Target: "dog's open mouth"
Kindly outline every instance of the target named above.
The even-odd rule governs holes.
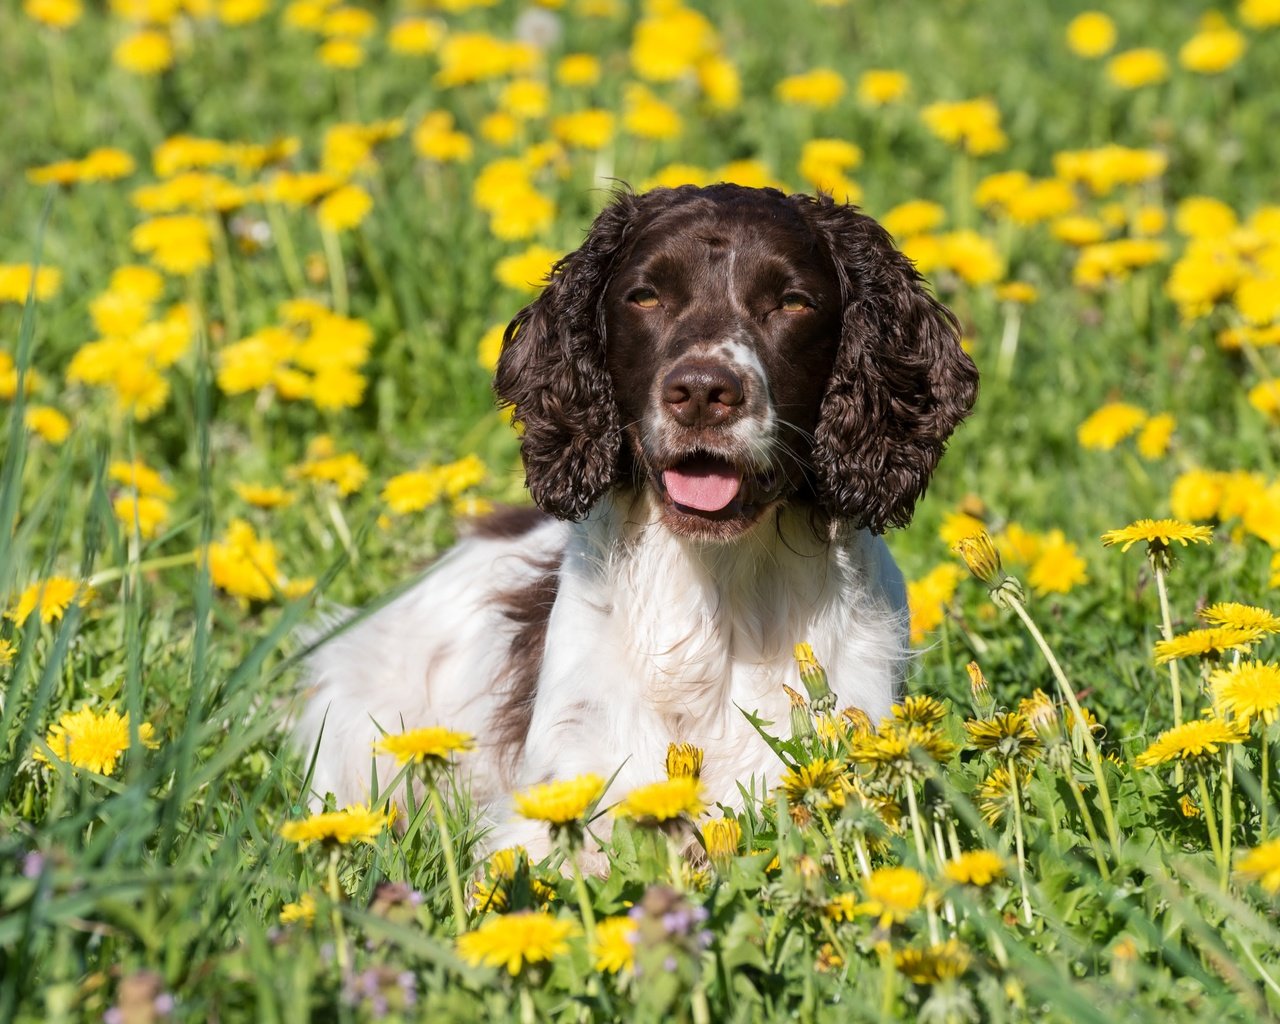
[[[681,521],[681,533],[702,533],[701,522],[713,534],[750,526],[777,496],[779,481],[773,472],[754,472],[720,456],[709,454],[694,454],[671,465],[657,474],[660,494],[670,517]]]

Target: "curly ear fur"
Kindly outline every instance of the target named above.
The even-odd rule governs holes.
[[[619,414],[605,358],[605,330],[601,298],[627,238],[637,206],[635,196],[621,192],[596,219],[581,247],[558,261],[541,296],[520,311],[506,329],[494,383],[501,404],[514,406],[515,418],[523,424],[521,451],[530,495],[541,509],[561,519],[578,520],[585,516],[595,501],[618,480],[621,442]]]
[[[959,325],[953,314],[929,294],[913,264],[895,247],[889,234],[875,221],[851,206],[837,204],[829,197],[792,196],[826,244],[837,269],[844,304],[841,340],[829,388],[821,405],[814,455],[820,502],[828,512],[877,533],[908,523],[953,430],[970,411],[978,391],[977,367],[959,345]]]

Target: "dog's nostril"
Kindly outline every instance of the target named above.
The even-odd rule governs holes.
[[[677,420],[686,425],[701,425],[718,422],[730,416],[734,408],[744,402],[743,382],[731,369],[722,365],[695,363],[686,363],[678,366],[668,373],[662,384],[662,399]]]

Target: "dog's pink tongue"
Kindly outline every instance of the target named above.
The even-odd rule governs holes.
[[[708,460],[687,462],[680,467],[666,470],[663,474],[663,482],[670,497],[678,504],[701,511],[719,511],[731,503],[738,493],[741,483],[740,475],[724,463]]]

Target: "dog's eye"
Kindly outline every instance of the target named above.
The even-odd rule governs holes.
[[[800,312],[811,308],[811,302],[804,296],[797,293],[787,293],[782,298],[780,308],[785,312]]]
[[[628,295],[628,301],[633,304],[642,308],[648,309],[653,308],[659,305],[659,300],[656,292],[649,288],[637,288]]]

